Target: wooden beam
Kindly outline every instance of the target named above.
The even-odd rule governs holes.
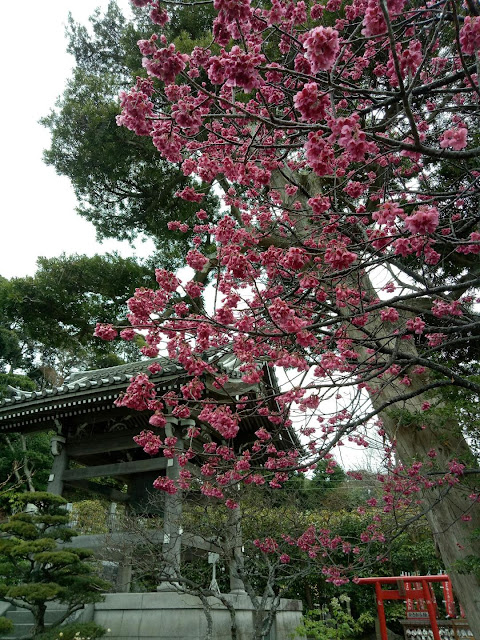
[[[112,487],[98,484],[94,482],[90,482],[86,480],[71,480],[64,483],[72,488],[76,488],[93,494],[100,495],[105,497],[113,502],[128,502],[130,498],[130,495],[122,492]]]
[[[84,441],[80,441],[72,443],[67,442],[66,447],[68,457],[72,458],[113,451],[118,451],[139,448],[139,445],[133,441],[133,436],[140,434],[140,427],[126,432],[113,432],[110,434],[93,438],[90,437]]]
[[[144,544],[157,545],[160,549],[164,539],[164,533],[162,529],[147,531],[144,538],[140,532],[131,533],[129,532],[115,532],[104,534],[98,534],[82,535],[74,537],[69,542],[59,543],[62,548],[76,547],[83,548],[108,550],[112,552],[116,549],[123,555],[127,547],[135,548]],[[209,542],[201,537],[185,532],[181,535],[182,543],[185,547],[195,548],[201,550],[215,552],[221,554],[225,551],[212,542]]]
[[[151,459],[94,466],[64,471],[63,476],[63,481],[66,482],[74,480],[84,480],[90,478],[116,476],[120,476],[159,470],[167,468],[168,463],[168,459],[161,457]]]

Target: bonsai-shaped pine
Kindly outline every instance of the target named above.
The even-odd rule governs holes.
[[[45,614],[48,602],[56,601],[66,606],[65,613],[55,622],[54,626],[60,625],[74,612],[83,608],[85,604],[103,600],[102,594],[110,585],[95,574],[95,567],[90,550],[58,547],[60,542],[68,542],[77,534],[66,526],[69,518],[65,511],[66,501],[62,497],[44,492],[21,493],[14,496],[15,504],[24,509],[11,516],[0,528],[0,561],[0,600],[31,611],[34,618],[34,626],[31,634],[35,637],[45,630]]]

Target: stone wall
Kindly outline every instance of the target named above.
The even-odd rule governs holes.
[[[107,594],[104,602],[95,604],[92,612],[94,621],[111,630],[108,636],[109,640],[202,640],[205,636],[207,625],[202,603],[198,597],[170,591],[164,591],[156,593],[119,593]],[[302,612],[302,601],[282,599],[270,635],[270,640],[303,640],[300,636],[294,636],[295,628],[300,624]],[[253,632],[254,609],[248,596],[229,594],[225,596],[236,608],[237,640],[252,640]],[[227,609],[216,598],[209,598],[213,623],[213,640],[231,640],[230,617]]]

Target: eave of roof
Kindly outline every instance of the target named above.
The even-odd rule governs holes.
[[[146,373],[161,393],[178,389],[180,378],[190,377],[179,363],[165,357],[160,357],[104,369],[72,373],[61,386],[30,392],[18,390],[9,398],[0,399],[0,432],[46,430],[55,427],[55,422],[74,415],[85,417],[103,412],[109,412],[116,408],[114,402],[122,392],[126,390],[133,376]],[[237,369],[238,361],[234,354],[228,351],[220,352],[216,349],[212,349],[202,357],[210,355],[215,361],[215,368],[228,374],[231,383],[235,384],[230,393],[242,393],[257,385],[246,385],[242,381],[242,373]],[[278,392],[278,384],[273,371],[266,366],[268,384],[274,392]],[[247,418],[243,423],[252,431],[258,427],[257,421]],[[293,431],[288,429],[288,439],[297,446],[301,446]],[[161,372],[151,373],[148,368],[152,363],[158,363],[162,368]]]
[[[183,367],[173,360],[165,357],[129,363],[109,368],[74,373],[67,378],[63,384],[53,388],[29,392],[13,388],[11,397],[0,399],[0,432],[20,429],[23,424],[32,426],[34,420],[38,429],[47,423],[52,423],[55,419],[66,415],[90,413],[114,408],[114,401],[127,387],[133,377],[144,372],[162,393],[178,389],[178,380],[188,376]],[[211,350],[216,360],[215,366],[221,371],[227,372],[231,381],[241,382],[241,373],[235,369],[236,357],[227,351],[219,354],[218,350]],[[153,373],[147,367],[156,362],[162,367],[161,371]]]
[[[31,417],[40,418],[39,422],[53,421],[52,413],[74,411],[84,413],[90,413],[94,410],[113,408],[114,401],[122,391],[126,389],[132,377],[140,373],[147,373],[152,381],[163,389],[167,387],[176,388],[171,382],[186,374],[182,367],[167,358],[158,358],[153,360],[143,361],[96,371],[78,372],[69,377],[61,386],[30,392],[15,390],[11,397],[0,399],[0,431],[14,429]],[[147,367],[154,362],[158,362],[162,367],[162,371],[152,374]]]

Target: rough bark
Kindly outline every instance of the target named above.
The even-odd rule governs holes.
[[[370,396],[373,407],[379,411],[386,432],[390,440],[396,443],[396,451],[402,463],[408,465],[415,461],[426,462],[431,460],[427,453],[434,448],[436,452],[435,464],[439,471],[448,472],[450,461],[457,460],[470,465],[474,464],[472,453],[455,416],[450,416],[445,420],[432,423],[422,409],[422,404],[426,399],[424,393],[430,382],[428,371],[421,375],[410,375],[412,382],[407,391],[409,399],[396,400],[406,395],[406,388],[396,380],[374,380],[370,385],[373,391]],[[474,530],[480,528],[480,504],[469,499],[469,476],[465,476],[456,484],[433,488],[422,492],[421,501],[436,544],[457,596],[465,610],[470,627],[475,637],[480,637],[480,581],[472,574],[459,574],[456,564],[471,555],[478,555],[478,540],[475,544]],[[378,316],[373,316],[367,327],[378,347],[388,344],[392,348],[391,329],[387,335],[383,324]],[[414,357],[418,354],[413,340],[399,341],[397,359],[403,355]],[[373,291],[372,285],[365,275],[363,283],[364,291]],[[441,407],[441,399],[428,397],[429,401]],[[369,355],[361,349],[357,349],[364,361]],[[359,338],[357,331],[352,328],[352,337]],[[471,520],[461,519],[467,513]],[[382,409],[387,403],[391,403],[388,408]]]

